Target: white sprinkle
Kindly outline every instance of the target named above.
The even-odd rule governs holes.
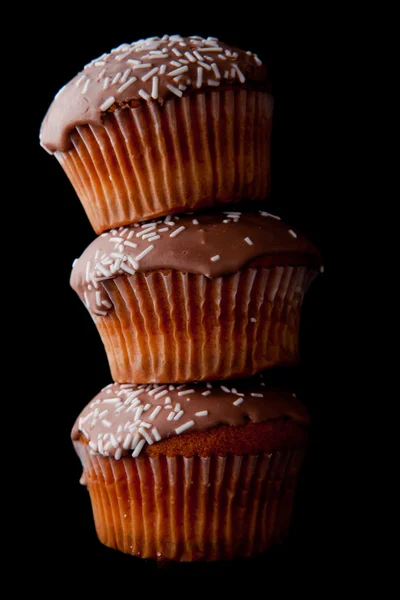
[[[181,405],[178,401],[178,404],[177,402],[174,408],[174,412],[176,412],[176,413],[180,411],[181,409]]]
[[[134,268],[134,269],[138,269],[139,268],[139,264],[135,261],[133,257],[129,256],[127,256],[127,258],[130,263]],[[122,267],[123,268],[124,268],[123,264]],[[126,268],[125,269],[126,271]]]
[[[154,397],[156,399],[160,398],[168,394],[168,390],[164,389],[166,390],[164,390],[156,394]]]
[[[136,411],[134,419],[135,421],[139,420],[143,412],[144,407],[143,406],[139,406]]]
[[[91,441],[90,440],[89,445],[92,449],[92,450],[96,452],[97,450],[97,446],[95,442]]]
[[[243,398],[239,398],[233,402],[234,407],[235,406],[238,406],[244,402],[244,399]]]
[[[208,78],[207,83],[210,86],[216,87],[220,85],[220,82],[218,81],[213,80],[209,79]]]
[[[156,406],[156,407],[153,411],[148,418],[149,421],[153,421],[155,418],[159,413],[162,409],[162,407],[160,406]]]
[[[96,304],[97,306],[101,306],[101,296],[100,291],[96,291],[95,295],[96,299]]]
[[[168,223],[171,222],[172,216],[173,215],[167,215],[165,219],[164,218],[164,223]]]
[[[203,69],[202,67],[198,67],[197,70],[197,77],[196,86],[197,88],[201,88],[203,81]]]
[[[115,460],[119,460],[121,458],[122,454],[122,449],[120,448],[118,448],[115,453],[115,457],[114,455]]]
[[[251,393],[250,395],[253,397],[263,397],[265,396],[261,393]]]
[[[154,426],[151,431],[156,441],[160,441],[161,439],[161,437],[158,431]]]
[[[114,448],[118,448],[119,444],[118,441],[115,436],[111,433],[110,437],[110,441],[112,445]]]
[[[288,231],[291,236],[295,238],[297,238],[297,234],[291,229]]]
[[[125,263],[121,263],[120,268],[127,273],[133,275],[135,274],[135,270],[132,269],[128,267]]]
[[[225,79],[229,79],[229,70],[225,70],[224,73],[224,77]]]
[[[200,61],[203,59],[202,55],[196,50],[194,50],[193,53],[196,58]]]
[[[125,245],[133,248],[137,248],[137,244],[133,242],[127,241],[124,242]],[[131,232],[132,234],[135,232]]]
[[[137,445],[133,453],[132,452],[132,457],[135,458],[139,455],[142,449],[145,444],[145,440],[143,438]]]
[[[152,80],[152,88],[151,97],[156,100],[157,98],[158,100],[159,86],[159,79],[156,75]]]
[[[202,67],[208,71],[211,71],[212,70],[210,65],[208,65],[208,64],[201,61],[200,60],[198,64]]]
[[[114,398],[107,398],[103,400],[103,403],[108,404],[118,404],[116,403],[120,402],[120,398],[118,397]]]
[[[124,259],[124,254],[122,253],[113,252],[109,255],[113,258]]]
[[[265,211],[259,211],[260,215],[266,217],[270,217],[279,220],[281,220],[282,219],[278,216],[272,214]]]
[[[218,58],[220,58],[222,60],[227,60],[227,58],[222,54],[218,54]]]
[[[254,55],[254,59],[257,65],[260,66],[263,64],[261,60],[259,59],[257,55]]]
[[[180,420],[181,417],[183,416],[184,412],[183,410],[180,410],[176,415],[174,418],[175,421]]]
[[[319,268],[321,274],[324,273],[324,266],[321,266],[320,269]]]
[[[168,415],[167,419],[168,421],[172,421],[174,419],[175,415],[175,414],[176,413],[172,412]]]
[[[244,241],[249,245],[254,245],[253,241],[248,237],[247,237],[243,239],[245,240]]]
[[[154,245],[150,245],[138,255],[135,258],[136,261],[139,261],[150,252],[154,249]]]
[[[117,73],[114,77],[111,83],[111,85],[113,85],[117,83],[118,83],[118,82],[122,75],[122,72],[117,72]]]
[[[181,57],[182,57],[182,53],[176,48],[174,47],[173,46],[172,51],[176,56]]]
[[[235,78],[236,72],[234,68],[231,68],[230,72],[230,76],[233,80]]]
[[[84,418],[80,418],[79,423],[79,428],[82,425],[93,416],[93,411],[92,411],[89,413]]]
[[[151,96],[144,90],[142,89],[140,89],[138,93],[143,99],[148,100],[149,100]]]
[[[153,230],[148,233],[145,233],[142,237],[142,239],[146,239],[152,237],[153,237],[155,232]],[[158,237],[160,237],[159,235]]]
[[[87,79],[81,91],[82,94],[85,94],[87,91],[90,81],[90,79]]]
[[[124,91],[138,79],[136,77],[132,77],[127,81],[119,88],[118,87],[118,92],[121,93]]]
[[[257,319],[256,321],[256,318],[253,317],[249,320],[253,323],[256,323]]]
[[[130,394],[129,395],[127,399],[129,399],[131,401],[136,398],[141,394],[143,393],[143,389],[140,389],[135,391]]]
[[[203,396],[207,396],[211,394],[212,392],[209,390],[206,391],[202,393]]]
[[[84,74],[76,81],[75,86],[78,87],[79,87],[80,83],[86,78],[86,75]]]
[[[208,389],[212,389],[212,384],[210,382],[206,382],[206,386]]]
[[[109,411],[110,410],[106,409],[104,410],[99,414],[99,418],[103,418]]]
[[[189,52],[187,50],[184,54],[189,61],[193,63],[197,61],[196,60],[195,57]]]
[[[132,60],[128,60],[127,63],[133,63],[132,70],[136,70],[141,69],[152,67],[152,64],[150,63],[135,64],[134,65]],[[137,62],[135,61],[134,61],[135,63]]]
[[[233,63],[233,67],[237,73],[240,81],[242,83],[246,82],[245,81],[245,77],[240,69],[236,63]]]
[[[203,410],[205,411],[202,411],[195,413],[195,416],[200,417],[206,416],[208,415],[208,411],[207,410]]]
[[[130,433],[128,433],[123,443],[123,449],[127,450],[128,448],[129,450],[132,440],[132,434]]]
[[[193,219],[192,222],[193,224],[198,225],[199,223],[197,219]]]
[[[108,240],[110,242],[117,243],[124,242],[124,238],[120,237],[113,237]]]
[[[168,396],[165,400],[165,404],[171,404],[171,398],[169,397]]]
[[[145,82],[158,73],[159,69],[159,67],[155,67],[146,74],[141,78],[141,81]]]
[[[103,454],[103,441],[100,439],[98,442],[98,452],[101,454]]]
[[[224,218],[223,223],[227,224],[231,222],[229,219],[225,219]]]
[[[217,79],[221,79],[221,75],[217,65],[215,62],[211,64],[211,67],[214,72]]]
[[[155,397],[156,398],[158,397],[158,392],[162,392],[161,391],[166,389],[168,385],[164,384],[162,385],[156,385],[153,389],[149,390],[148,395],[151,396],[157,394]]]
[[[225,386],[221,385],[220,387],[223,391],[227,393],[231,393],[231,390]]]
[[[192,420],[190,421],[189,421],[179,427],[175,429],[176,434],[178,434],[178,435],[191,427],[196,423]]]
[[[181,90],[180,90],[174,86],[168,83],[166,87],[173,93],[179,97],[182,97],[183,94]]]
[[[106,427],[110,428],[112,425],[112,423],[107,420],[103,419],[102,422],[102,424]]]
[[[188,71],[188,67],[186,66],[180,66],[180,67],[174,70],[169,72],[168,75],[170,77],[175,77],[179,75]]]
[[[169,237],[171,237],[171,238],[176,236],[185,229],[185,226],[182,226],[178,228],[171,233]]]
[[[194,389],[191,389],[187,390],[183,390],[178,392],[178,396],[182,396],[187,395],[191,393],[195,393],[195,390]]]
[[[113,96],[109,96],[105,101],[100,107],[101,112],[102,111],[105,111],[109,109],[115,101],[115,99]]]
[[[145,227],[143,224],[142,229],[142,230],[137,233],[136,232],[136,237],[141,237],[146,234],[150,232],[150,231],[154,231],[156,228],[156,224],[149,224]]]
[[[166,68],[166,64],[162,64],[164,65],[161,65],[159,74],[161,75],[165,74]]]
[[[144,407],[143,412],[145,412],[151,408],[151,404],[150,403],[146,403]]]
[[[120,80],[120,84],[121,82],[122,84],[126,82],[131,71],[131,68],[127,68],[129,69],[126,69],[122,76]],[[120,91],[119,89],[118,91]]]
[[[216,46],[214,47],[207,47],[199,48],[199,52],[219,52],[223,50],[223,48]]]
[[[211,262],[215,262],[219,261],[221,257],[219,256],[221,255],[214,255],[211,259],[210,258]]]
[[[140,425],[141,427],[145,427],[147,429],[151,428],[151,425],[148,423],[144,421],[141,421]]]

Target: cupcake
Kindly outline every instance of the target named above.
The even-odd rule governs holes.
[[[96,59],[58,92],[43,121],[40,136],[42,146],[57,158],[75,189],[96,233],[144,220],[240,200],[262,200],[268,195],[270,179],[270,144],[273,101],[265,67],[256,55],[232,47],[213,38],[169,36],[165,35],[123,45]]]
[[[308,413],[301,403],[287,390],[265,386],[259,377],[253,379],[217,383],[191,383],[184,385],[129,385],[111,384],[102,390],[82,412],[73,427],[72,436],[74,447],[83,465],[83,482],[89,491],[98,538],[105,545],[136,556],[181,561],[205,560],[209,561],[251,556],[285,540],[288,534],[298,477],[307,439]]]
[[[232,212],[183,215],[112,230],[99,236],[74,263],[71,278],[71,286],[79,295],[92,315],[105,347],[113,380],[120,383],[179,382],[226,379],[248,376],[273,366],[296,364],[298,360],[300,313],[304,293],[316,275],[321,264],[321,257],[313,244],[276,217],[265,212],[244,213]]]

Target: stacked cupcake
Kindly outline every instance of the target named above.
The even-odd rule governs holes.
[[[58,159],[74,187],[98,236],[73,265],[71,283],[94,319],[106,351],[114,382],[102,390],[78,416],[71,437],[84,469],[99,539],[106,545],[137,556],[187,561],[221,559],[258,554],[287,536],[298,475],[307,440],[308,412],[289,390],[268,384],[270,367],[295,364],[298,360],[300,313],[304,293],[322,266],[317,249],[301,234],[256,204],[268,196],[270,174],[270,139],[273,102],[265,69],[257,55],[227,46],[215,38],[167,36],[125,44],[91,62],[57,94],[41,127],[41,144]]]

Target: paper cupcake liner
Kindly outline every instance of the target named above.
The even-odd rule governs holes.
[[[273,100],[268,93],[248,90],[222,90],[209,93],[198,93],[169,101],[161,108],[151,101],[137,108],[119,110],[105,115],[103,127],[86,125],[76,127],[71,135],[72,150],[55,153],[76,191],[95,231],[99,233],[119,226],[165,215],[197,209],[220,203],[242,200],[262,200],[267,197],[270,183],[270,146]]]
[[[90,454],[85,444],[76,441],[75,446],[83,464],[92,506],[96,530],[100,541],[107,546],[139,557],[187,561],[202,560],[209,561],[252,556],[262,552],[271,546],[283,542],[288,535],[298,476],[305,449],[291,449],[253,456],[169,457],[163,456],[155,458],[126,456],[119,460]]]
[[[106,316],[92,315],[105,347],[113,380],[121,383],[178,382],[224,379],[251,375],[272,366],[295,364],[298,360],[300,313],[304,291],[314,272],[305,267],[276,267],[272,268],[248,268],[229,276],[210,279],[204,276],[171,271],[158,271],[118,277],[101,283],[113,307]]]

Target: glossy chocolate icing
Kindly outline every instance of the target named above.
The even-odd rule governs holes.
[[[304,265],[317,268],[322,264],[320,255],[314,245],[301,233],[295,232],[278,218],[263,211],[246,213],[225,211],[189,214],[152,221],[112,230],[97,237],[74,263],[71,278],[71,286],[79,295],[90,311],[96,314],[104,314],[112,307],[100,281],[123,275],[131,275],[136,272],[147,272],[162,269],[170,269],[203,275],[212,279],[236,272],[246,266],[257,263],[257,259],[262,259],[262,266]]]
[[[124,44],[91,62],[57,93],[43,121],[40,134],[41,145],[51,153],[58,150],[65,151],[70,147],[69,132],[76,126],[85,124],[100,125],[105,112],[129,105],[138,106],[142,103],[153,101],[161,105],[170,97],[179,97],[193,90],[215,90],[220,86],[227,87],[260,84],[269,89],[264,66],[256,55],[227,45],[214,38],[166,36],[140,40],[131,44]]]
[[[288,390],[278,387],[268,387],[263,383],[262,375],[243,380],[207,383],[189,383],[180,385],[156,384],[142,385],[113,383],[103,389],[80,414],[72,429],[72,438],[75,442],[83,434],[88,441],[92,452],[117,458],[134,452],[141,440],[151,444],[174,435],[187,432],[204,431],[222,425],[240,426],[249,422],[258,423],[285,418],[291,419],[303,427],[309,425],[309,415],[302,403]],[[179,427],[191,424],[181,432]],[[174,419],[168,416],[174,413]]]

